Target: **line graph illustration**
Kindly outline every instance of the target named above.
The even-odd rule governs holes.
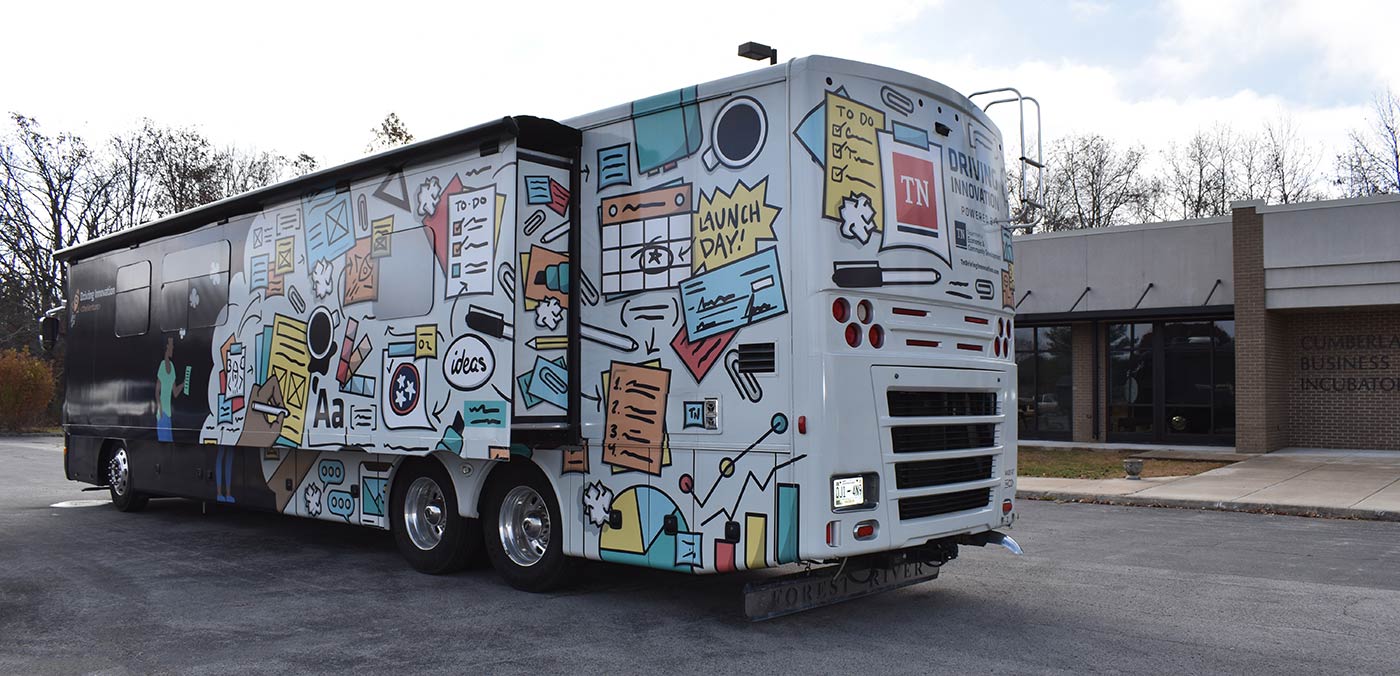
[[[698,507],[703,508],[707,506],[720,484],[735,475],[739,462],[774,433],[781,434],[788,430],[788,418],[781,412],[773,415],[770,421],[770,427],[744,450],[733,457],[724,457],[719,464],[719,473],[702,498],[695,491],[694,479],[690,474],[681,475],[678,486],[682,492],[690,495]],[[721,515],[725,515],[731,521],[737,512],[749,485],[755,485],[760,492],[767,491],[778,471],[805,458],[804,454],[777,464],[773,467],[761,478],[751,470],[747,472],[733,504],[733,508],[722,508],[701,522],[702,527]]]

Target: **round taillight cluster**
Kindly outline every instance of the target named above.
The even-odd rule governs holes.
[[[875,348],[882,348],[884,341],[884,331],[882,327],[878,325],[874,325],[870,327],[868,335],[870,345]]]
[[[885,331],[879,324],[872,324],[875,314],[873,303],[868,300],[859,300],[853,309],[847,298],[839,297],[832,302],[832,315],[836,322],[845,324],[844,337],[847,344],[853,348],[860,347],[864,341],[876,349],[883,347],[885,340]],[[868,330],[862,326],[869,326]]]
[[[993,356],[1011,358],[1012,323],[1009,319],[998,318],[997,333],[993,340]]]
[[[862,332],[859,326],[854,323],[846,325],[845,332],[845,340],[850,347],[859,347],[862,341]]]
[[[834,319],[839,323],[845,323],[850,317],[850,303],[844,298],[838,297],[833,301],[832,308],[832,314]]]

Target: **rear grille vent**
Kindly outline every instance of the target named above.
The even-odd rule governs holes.
[[[906,520],[983,508],[991,502],[992,489],[985,488],[942,494],[899,499],[899,515],[901,520]]]
[[[991,447],[995,445],[995,424],[991,423],[973,424],[898,426],[891,429],[893,453],[929,452]]]
[[[896,488],[906,489],[953,484],[992,478],[993,456],[970,457],[895,463]]]
[[[771,342],[758,343],[740,344],[737,348],[738,358],[734,368],[741,373],[772,373],[776,372],[775,349],[775,344]]]
[[[993,392],[961,392],[890,390],[886,392],[890,416],[900,417],[969,416],[980,416],[997,415],[997,394]]]

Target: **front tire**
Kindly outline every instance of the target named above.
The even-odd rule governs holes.
[[[486,550],[493,566],[512,587],[528,592],[543,592],[560,586],[569,580],[573,562],[561,551],[564,532],[560,509],[552,487],[538,470],[526,460],[500,465],[492,472],[482,511]]]
[[[120,441],[114,442],[108,454],[106,466],[108,485],[112,503],[121,512],[136,512],[146,508],[149,498],[136,492],[132,480],[132,467],[131,458],[124,444]]]
[[[454,488],[446,471],[437,462],[429,460],[405,464],[394,484],[395,488],[391,508],[392,529],[400,552],[413,568],[424,573],[437,575],[460,571],[472,558],[479,557],[481,542],[480,529],[475,520],[460,517]]]

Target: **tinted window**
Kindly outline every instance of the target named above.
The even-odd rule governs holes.
[[[208,327],[218,325],[228,300],[229,264],[230,243],[222,240],[166,255],[162,263],[163,283],[161,287],[162,304],[161,329],[167,331]]]
[[[117,337],[135,336],[144,334],[149,330],[150,282],[150,262],[142,261],[118,269],[116,279],[115,312],[114,330]]]

